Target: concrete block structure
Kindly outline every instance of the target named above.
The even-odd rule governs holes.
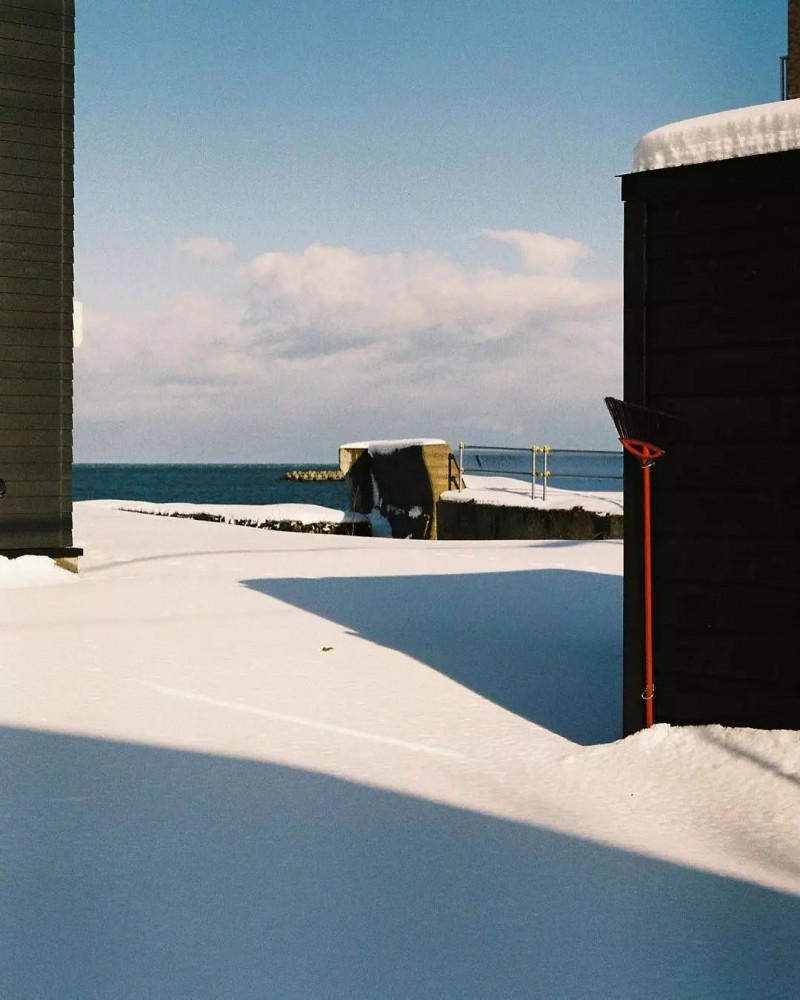
[[[436,503],[440,495],[450,488],[452,450],[449,444],[441,440],[416,439],[408,440],[361,442],[340,446],[339,464],[347,479],[353,511],[367,513],[377,509],[389,521],[394,536],[437,539],[438,535]]]

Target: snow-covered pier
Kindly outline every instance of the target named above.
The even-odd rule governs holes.
[[[571,539],[586,540],[621,539],[623,534],[623,492],[577,491],[548,486],[546,499],[540,496],[532,498],[530,484],[520,479],[485,475],[463,475],[464,489],[447,491],[438,498],[437,511],[440,538],[446,540],[474,539]]]

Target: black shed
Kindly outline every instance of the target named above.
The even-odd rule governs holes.
[[[682,145],[688,161],[672,167],[652,143],[635,172],[621,178],[625,207],[624,399],[675,414],[681,420],[677,432],[653,470],[653,534],[655,717],[657,722],[800,729],[800,656],[798,650],[797,486],[800,457],[800,149],[784,148],[800,142],[800,100],[684,123],[661,140]],[[626,459],[624,726],[627,734],[643,726],[643,652],[641,472],[634,459]],[[747,156],[752,148],[778,150]]]
[[[79,554],[72,546],[73,155],[74,44],[74,0],[11,0],[0,4],[0,476],[6,481],[7,495],[0,502],[0,553],[7,555],[39,552],[61,557]]]

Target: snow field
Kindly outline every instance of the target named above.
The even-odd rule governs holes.
[[[800,967],[793,930],[800,915],[800,740],[797,733],[659,726],[621,741],[619,735],[621,544],[617,542],[423,542],[266,532],[233,525],[139,516],[119,510],[119,501],[77,503],[75,540],[86,548],[79,577],[32,563],[4,566],[2,685],[4,925],[10,958],[0,976],[3,997],[216,998],[639,997],[643,987],[653,997],[793,997],[800,991]]]

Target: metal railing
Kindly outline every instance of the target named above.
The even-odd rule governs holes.
[[[582,472],[569,473],[555,472],[549,468],[549,461],[551,457],[568,455],[613,456],[621,458],[623,452],[586,449],[555,449],[545,445],[532,445],[528,448],[478,445],[459,442],[457,479],[459,491],[464,489],[463,475],[470,472],[481,474],[510,474],[518,477],[522,475],[531,479],[531,499],[535,499],[537,478],[541,480],[542,490],[542,500],[546,500],[548,479],[574,479],[604,481],[622,481],[623,475],[594,474]],[[469,467],[465,465],[465,452],[510,453],[530,453],[530,472],[519,469],[486,468],[480,464],[480,459],[476,456],[477,466]],[[539,455],[541,458],[541,468],[537,468]]]
[[[535,499],[535,488],[537,478],[542,478],[542,498],[546,500],[546,485],[548,476],[547,457],[552,450],[547,446],[539,445],[533,445],[528,448],[489,446],[460,443],[458,464],[459,468],[459,490],[464,490],[463,473],[470,472],[504,474],[520,474],[520,469],[494,469],[488,470],[480,466],[471,468],[465,466],[464,457],[464,451],[475,451],[501,453],[522,452],[531,454],[531,470],[529,474],[531,478],[531,499]],[[542,455],[543,461],[543,467],[541,472],[537,471],[537,455]]]

